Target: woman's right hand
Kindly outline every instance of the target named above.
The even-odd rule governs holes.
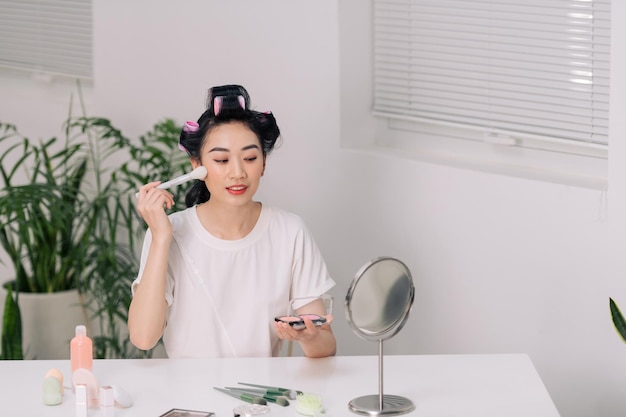
[[[137,210],[151,230],[153,236],[162,234],[171,234],[172,230],[172,226],[165,209],[171,209],[174,204],[173,194],[165,190],[156,188],[162,181],[157,181],[143,185],[138,191]]]

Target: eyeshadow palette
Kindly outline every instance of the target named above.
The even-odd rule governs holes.
[[[275,317],[275,321],[280,322],[288,323],[291,327],[297,330],[305,329],[305,324],[303,318],[307,318],[311,319],[315,326],[320,326],[327,322],[326,318],[320,316],[315,314],[304,314],[297,316],[279,316]]]

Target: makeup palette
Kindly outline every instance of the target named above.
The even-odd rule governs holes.
[[[311,320],[315,326],[321,326],[327,322],[326,318],[315,314],[304,314],[296,316],[279,316],[275,317],[275,321],[278,322],[288,323],[291,327],[297,330],[305,329],[305,326],[304,318],[307,318]]]

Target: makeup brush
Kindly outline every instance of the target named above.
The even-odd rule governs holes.
[[[297,395],[303,393],[300,391],[294,390],[286,388],[276,387],[264,385],[245,383],[238,382],[238,384],[243,385],[260,388],[266,389],[266,390],[282,392],[284,396],[290,399],[295,399]]]
[[[246,394],[254,396],[255,395],[260,395],[264,399],[268,401],[284,407],[288,406],[289,402],[282,393],[274,394],[264,394],[260,393],[256,390],[247,390],[239,388],[231,387],[225,387],[229,390],[241,394]]]
[[[238,387],[228,387],[228,386],[224,388],[231,390],[244,391],[245,391],[258,394],[260,396],[266,395],[275,396],[285,396],[286,398],[286,393],[285,391],[265,389],[261,388]]]
[[[207,177],[207,169],[203,166],[199,166],[192,171],[186,174],[180,176],[173,179],[160,184],[155,188],[163,189],[167,189],[174,186],[187,182],[194,179],[201,179]],[[138,193],[136,193],[136,197],[138,197]]]
[[[215,387],[213,388],[217,390],[233,397],[244,401],[249,403],[263,405],[267,405],[267,401],[263,398],[259,396],[231,391]]]

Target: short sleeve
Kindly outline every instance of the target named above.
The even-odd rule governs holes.
[[[296,237],[294,245],[293,279],[290,298],[301,298],[321,295],[327,292],[335,286],[335,282],[330,276],[326,265],[322,255],[311,233],[301,219],[300,222],[300,229]]]

